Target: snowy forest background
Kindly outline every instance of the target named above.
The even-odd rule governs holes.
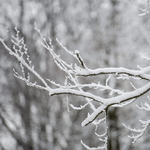
[[[141,60],[141,54],[145,54],[149,55],[150,38],[149,31],[149,13],[140,17],[141,12],[140,8],[146,8],[145,1],[139,0],[124,0],[122,1],[116,0],[64,0],[7,0],[4,1],[0,0],[0,37],[5,37],[7,45],[12,46],[10,39],[15,32],[14,28],[16,25],[24,39],[29,50],[29,54],[34,65],[37,71],[45,78],[50,76],[52,80],[60,82],[64,80],[61,76],[62,73],[54,63],[51,56],[44,49],[41,45],[39,35],[34,29],[35,21],[45,38],[51,38],[55,50],[68,61],[74,61],[63,52],[56,40],[57,37],[70,51],[79,50],[83,57],[88,67],[94,69],[100,67],[119,67],[136,68],[138,64],[142,67],[146,66],[149,62]],[[93,133],[94,128],[92,124],[82,128],[81,123],[87,115],[88,108],[78,111],[74,110],[70,107],[70,112],[67,111],[67,104],[65,95],[50,97],[47,92],[28,86],[23,82],[14,77],[13,68],[20,68],[17,60],[9,55],[0,43],[0,150],[84,150],[85,148],[81,145],[80,140],[83,140],[88,146],[99,146],[99,141]],[[149,113],[138,109],[135,104],[140,104],[141,101],[145,101],[145,96],[142,96],[139,100],[122,108],[110,108],[109,113],[110,146],[108,150],[149,150],[150,146],[150,129],[148,128],[145,134],[136,143],[132,144],[132,140],[126,136],[131,132],[125,128],[122,123],[128,124],[133,127],[140,128],[140,124],[139,119],[150,119]],[[117,87],[130,90],[133,87],[123,82],[117,83],[115,81],[111,83],[113,87]],[[69,96],[69,101],[78,107],[82,104],[81,97]],[[89,82],[87,78],[83,78],[81,82],[85,83]],[[105,129],[101,125],[98,130],[101,132]],[[103,92],[105,98],[109,93]],[[9,29],[6,37],[4,36]],[[139,82],[134,84],[138,86]]]

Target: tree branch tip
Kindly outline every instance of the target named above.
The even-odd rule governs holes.
[[[3,43],[4,43],[4,39],[2,38],[0,38],[0,42]]]
[[[75,54],[79,54],[79,50],[75,50]]]
[[[34,23],[34,27],[37,27],[37,23],[35,21]]]

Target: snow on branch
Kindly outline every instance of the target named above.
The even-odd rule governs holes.
[[[141,102],[141,106],[136,105],[140,109],[142,109],[142,110],[150,111],[150,105],[148,103],[144,103],[144,105],[143,105],[143,103]],[[145,105],[145,106],[144,105]]]
[[[98,116],[103,112],[105,111],[106,107],[106,105],[102,105],[98,107],[92,114],[88,114],[87,118],[82,122],[82,126],[86,126],[94,121],[97,117]]]
[[[125,126],[127,125],[123,124],[126,128],[132,132],[136,133],[136,135],[132,134],[133,135],[128,135],[129,138],[134,140],[133,141],[132,143],[135,143],[142,135],[143,137],[143,135],[148,127],[150,123],[150,120],[145,121],[141,120],[139,120],[142,124],[142,128],[140,129],[131,128],[130,126]]]
[[[76,70],[76,72],[77,74],[75,75],[80,76],[93,76],[105,74],[113,74],[117,75],[121,74],[125,74],[131,77],[140,77],[138,78],[150,81],[150,75],[145,73],[146,72],[148,71],[144,69],[142,70],[133,70],[121,67],[118,68],[100,68],[92,70],[93,69],[84,70],[86,69]]]
[[[145,121],[143,120],[139,120],[139,121],[142,125],[141,129],[139,129],[131,128],[131,127],[124,124],[123,124],[126,128],[132,132],[133,132],[136,134],[128,135],[129,138],[133,139],[133,142],[132,143],[136,142],[139,138],[141,138],[146,131],[146,130],[148,127],[150,123],[150,120]],[[141,101],[141,106],[136,105],[138,109],[143,110],[150,111],[150,105],[148,103],[144,103],[144,106],[142,102]],[[149,96],[147,96],[148,100],[150,100]]]
[[[21,68],[23,74],[22,79],[21,76],[17,73],[15,71],[15,76],[21,79],[22,80],[27,81],[30,79],[28,78],[27,80],[26,77],[24,75],[24,67],[25,67],[31,72],[43,83],[44,87],[48,89],[49,91],[50,89],[50,88],[44,79],[34,70],[34,66],[31,65],[32,62],[30,61],[29,56],[27,52],[28,48],[27,50],[25,43],[24,45],[24,40],[23,38],[19,39],[19,30],[18,32],[17,28],[15,28],[16,32],[16,37],[13,36],[12,43],[14,44],[13,46],[13,50],[8,47],[4,41],[4,39],[0,38],[0,41],[8,52],[9,52],[9,54],[13,56],[20,62],[22,67]],[[25,57],[27,58],[24,58],[24,56],[25,54],[26,55]]]
[[[8,47],[5,43],[3,39],[0,39],[0,41],[9,53],[18,59],[18,60],[21,64],[21,68],[23,75],[23,76],[19,75],[16,71],[15,76],[20,79],[26,82],[27,85],[33,86],[42,89],[47,90],[51,96],[61,94],[70,94],[80,96],[91,99],[100,103],[101,105],[99,108],[95,109],[92,115],[88,118],[89,122],[91,122],[105,109],[113,105],[119,104],[130,101],[133,99],[137,98],[150,90],[150,83],[148,83],[142,87],[133,91],[129,92],[125,92],[120,90],[111,88],[108,84],[109,79],[110,80],[111,76],[108,77],[106,81],[106,85],[103,85],[99,83],[83,84],[79,83],[78,78],[78,77],[83,76],[91,76],[105,74],[114,74],[116,75],[121,74],[125,74],[132,77],[138,77],[149,81],[150,79],[150,75],[144,70],[148,70],[146,69],[136,70],[132,70],[124,68],[100,68],[93,70],[89,69],[85,64],[82,58],[77,50],[74,55],[73,52],[69,52],[64,46],[62,46],[65,51],[67,52],[78,59],[82,67],[83,68],[81,68],[75,64],[73,68],[73,64],[70,65],[65,61],[60,58],[60,56],[55,53],[54,52],[53,47],[50,40],[48,44],[45,38],[41,35],[40,30],[36,29],[40,35],[44,43],[43,44],[43,45],[47,51],[48,50],[53,57],[54,61],[59,68],[67,74],[66,80],[67,79],[68,80],[68,84],[61,85],[52,81],[49,79],[44,79],[34,70],[34,66],[32,66],[31,62],[27,53],[27,49],[25,44],[23,38],[19,39],[19,32],[16,27],[16,34],[15,38],[13,35],[12,43],[14,44],[13,49],[13,50]],[[83,88],[86,87],[97,89],[99,88],[102,90],[110,90],[112,94],[113,93],[115,92],[116,93],[120,95],[110,98],[106,99],[101,97],[101,96],[96,95],[89,92],[85,92],[82,88]],[[37,85],[36,82],[31,83],[30,79],[30,75],[29,72],[27,77],[25,77],[24,70],[24,66],[39,79],[43,84],[44,85]],[[56,88],[51,88],[53,87],[49,86],[46,80],[50,82],[52,84],[56,86]],[[88,122],[87,120],[86,123],[81,124],[85,126]],[[87,104],[91,104],[91,102]],[[26,55],[26,57],[23,56]]]
[[[84,104],[76,107],[72,104],[68,104],[69,107],[70,105],[73,109],[78,110],[84,109],[85,107],[89,106],[92,110],[83,121],[81,125],[86,126],[92,123],[96,126],[102,122],[106,120],[106,116],[101,120],[97,121],[96,118],[104,112],[106,113],[109,107],[113,106],[118,107],[122,107],[131,103],[141,96],[146,93],[150,90],[150,76],[149,72],[150,70],[150,66],[143,68],[138,67],[138,69],[134,70],[121,67],[117,68],[98,68],[93,70],[89,68],[85,63],[83,58],[80,54],[76,49],[74,53],[70,51],[60,43],[57,38],[57,41],[65,52],[69,54],[77,60],[77,64],[73,63],[69,64],[67,61],[62,59],[59,55],[54,52],[53,47],[51,40],[47,41],[42,35],[39,29],[35,28],[39,34],[42,40],[42,44],[45,49],[49,52],[58,68],[65,73],[65,77],[64,84],[56,83],[56,81],[52,81],[51,76],[49,79],[45,79],[37,72],[36,72],[28,54],[28,50],[24,42],[24,38],[19,36],[19,32],[17,28],[15,28],[16,32],[16,35],[12,37],[13,48],[9,48],[5,42],[4,39],[0,38],[0,41],[7,51],[19,61],[21,70],[22,72],[22,76],[16,71],[14,69],[14,76],[23,81],[28,85],[39,89],[46,90],[51,96],[63,94],[69,95],[81,96],[85,98]],[[131,81],[130,83],[133,88],[134,89],[126,93],[124,88],[123,90],[113,88],[108,84],[111,79],[113,74],[117,81],[119,79],[127,80],[131,78],[136,81],[140,79],[141,80],[145,80],[146,82],[145,84],[138,88],[135,87]],[[79,81],[80,77],[95,76],[100,76],[104,74],[109,74],[108,78],[105,80],[105,84],[101,84],[101,82],[84,84]],[[136,136],[130,137],[136,140],[143,135],[145,131],[149,124],[149,121],[145,122],[144,121],[140,121],[143,125],[141,130],[134,130],[126,126],[130,131],[134,131],[140,133]],[[99,138],[102,141],[106,143],[103,147],[91,148],[81,141],[84,147],[88,149],[102,149],[106,148],[108,138],[101,138],[101,136],[96,133],[95,133]],[[42,83],[38,85],[36,81],[31,81],[30,76],[30,72],[31,73]],[[137,108],[145,110],[150,110],[149,104],[146,103],[142,106]],[[108,98],[104,98],[101,93],[104,91],[109,91]],[[91,91],[96,90],[102,91],[98,96]],[[107,130],[102,136],[107,135]],[[25,68],[29,71],[26,73],[24,68]],[[89,88],[86,92],[84,88]],[[148,60],[150,58],[145,58]]]
[[[145,0],[146,2],[146,8],[145,9],[141,8],[139,9],[143,12],[142,13],[138,15],[141,16],[148,14],[149,10],[150,0]]]
[[[92,147],[92,148],[87,145],[81,140],[81,144],[88,150],[102,150],[106,148],[106,145],[105,145],[101,147]]]

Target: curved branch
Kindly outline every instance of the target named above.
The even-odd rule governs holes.
[[[145,72],[144,68],[143,70],[133,70],[121,67],[117,68],[100,68],[92,70],[93,69],[85,69],[79,70],[75,70],[77,76],[85,76],[83,77],[93,76],[105,74],[117,74],[115,75],[121,74],[125,74],[129,76],[136,77],[138,77],[145,80],[150,81],[150,75],[146,74],[145,74],[144,70]]]
[[[25,61],[24,59],[14,52],[13,53],[13,49],[12,51],[5,43],[4,40],[0,38],[0,41],[8,52],[9,52],[9,54],[14,56],[21,64],[22,62],[22,66],[23,65],[37,77],[45,86],[47,88],[50,90],[50,88],[46,82],[34,69],[34,67],[30,67]]]

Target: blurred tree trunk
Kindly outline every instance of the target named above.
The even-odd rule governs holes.
[[[32,97],[30,97],[29,91],[27,86],[26,90],[24,90],[25,101],[25,105],[23,106],[20,105],[20,112],[22,120],[23,125],[24,125],[26,136],[26,140],[27,140],[25,145],[27,146],[22,148],[24,148],[24,150],[33,150],[32,134],[31,121],[32,123],[31,114],[31,103]]]
[[[22,120],[23,125],[24,125],[26,136],[26,140],[25,144],[26,143],[24,147],[23,146],[24,150],[31,150],[35,149],[33,147],[32,134],[32,130],[31,123],[32,125],[31,112],[31,105],[32,97],[30,97],[30,93],[29,91],[30,89],[25,86],[25,87],[22,88],[24,92],[24,99],[25,101],[23,106],[21,105],[20,104],[18,100],[18,103],[15,103],[17,106],[18,104],[20,109],[19,109]],[[25,3],[24,5],[25,1],[24,0],[20,0],[19,4],[20,6],[20,11],[19,22],[19,26],[20,36],[25,38],[26,40],[26,35],[25,35],[23,30],[24,26],[24,22],[25,8]]]
[[[120,13],[118,9],[119,7],[119,1],[117,0],[110,0],[111,8],[110,14],[109,23],[110,39],[108,45],[110,47],[106,47],[106,51],[108,58],[113,56],[113,61],[111,61],[112,58],[106,60],[106,65],[112,66],[116,66],[118,65],[117,60],[118,53],[116,51],[118,45],[117,44],[118,40],[119,28],[120,27],[119,24],[118,20],[119,14]],[[119,119],[118,114],[118,108],[111,108],[108,110],[109,126],[109,150],[120,150],[119,133],[120,132],[118,120]],[[117,84],[115,80],[114,80],[112,84],[113,87],[116,88],[121,85],[119,85]]]

